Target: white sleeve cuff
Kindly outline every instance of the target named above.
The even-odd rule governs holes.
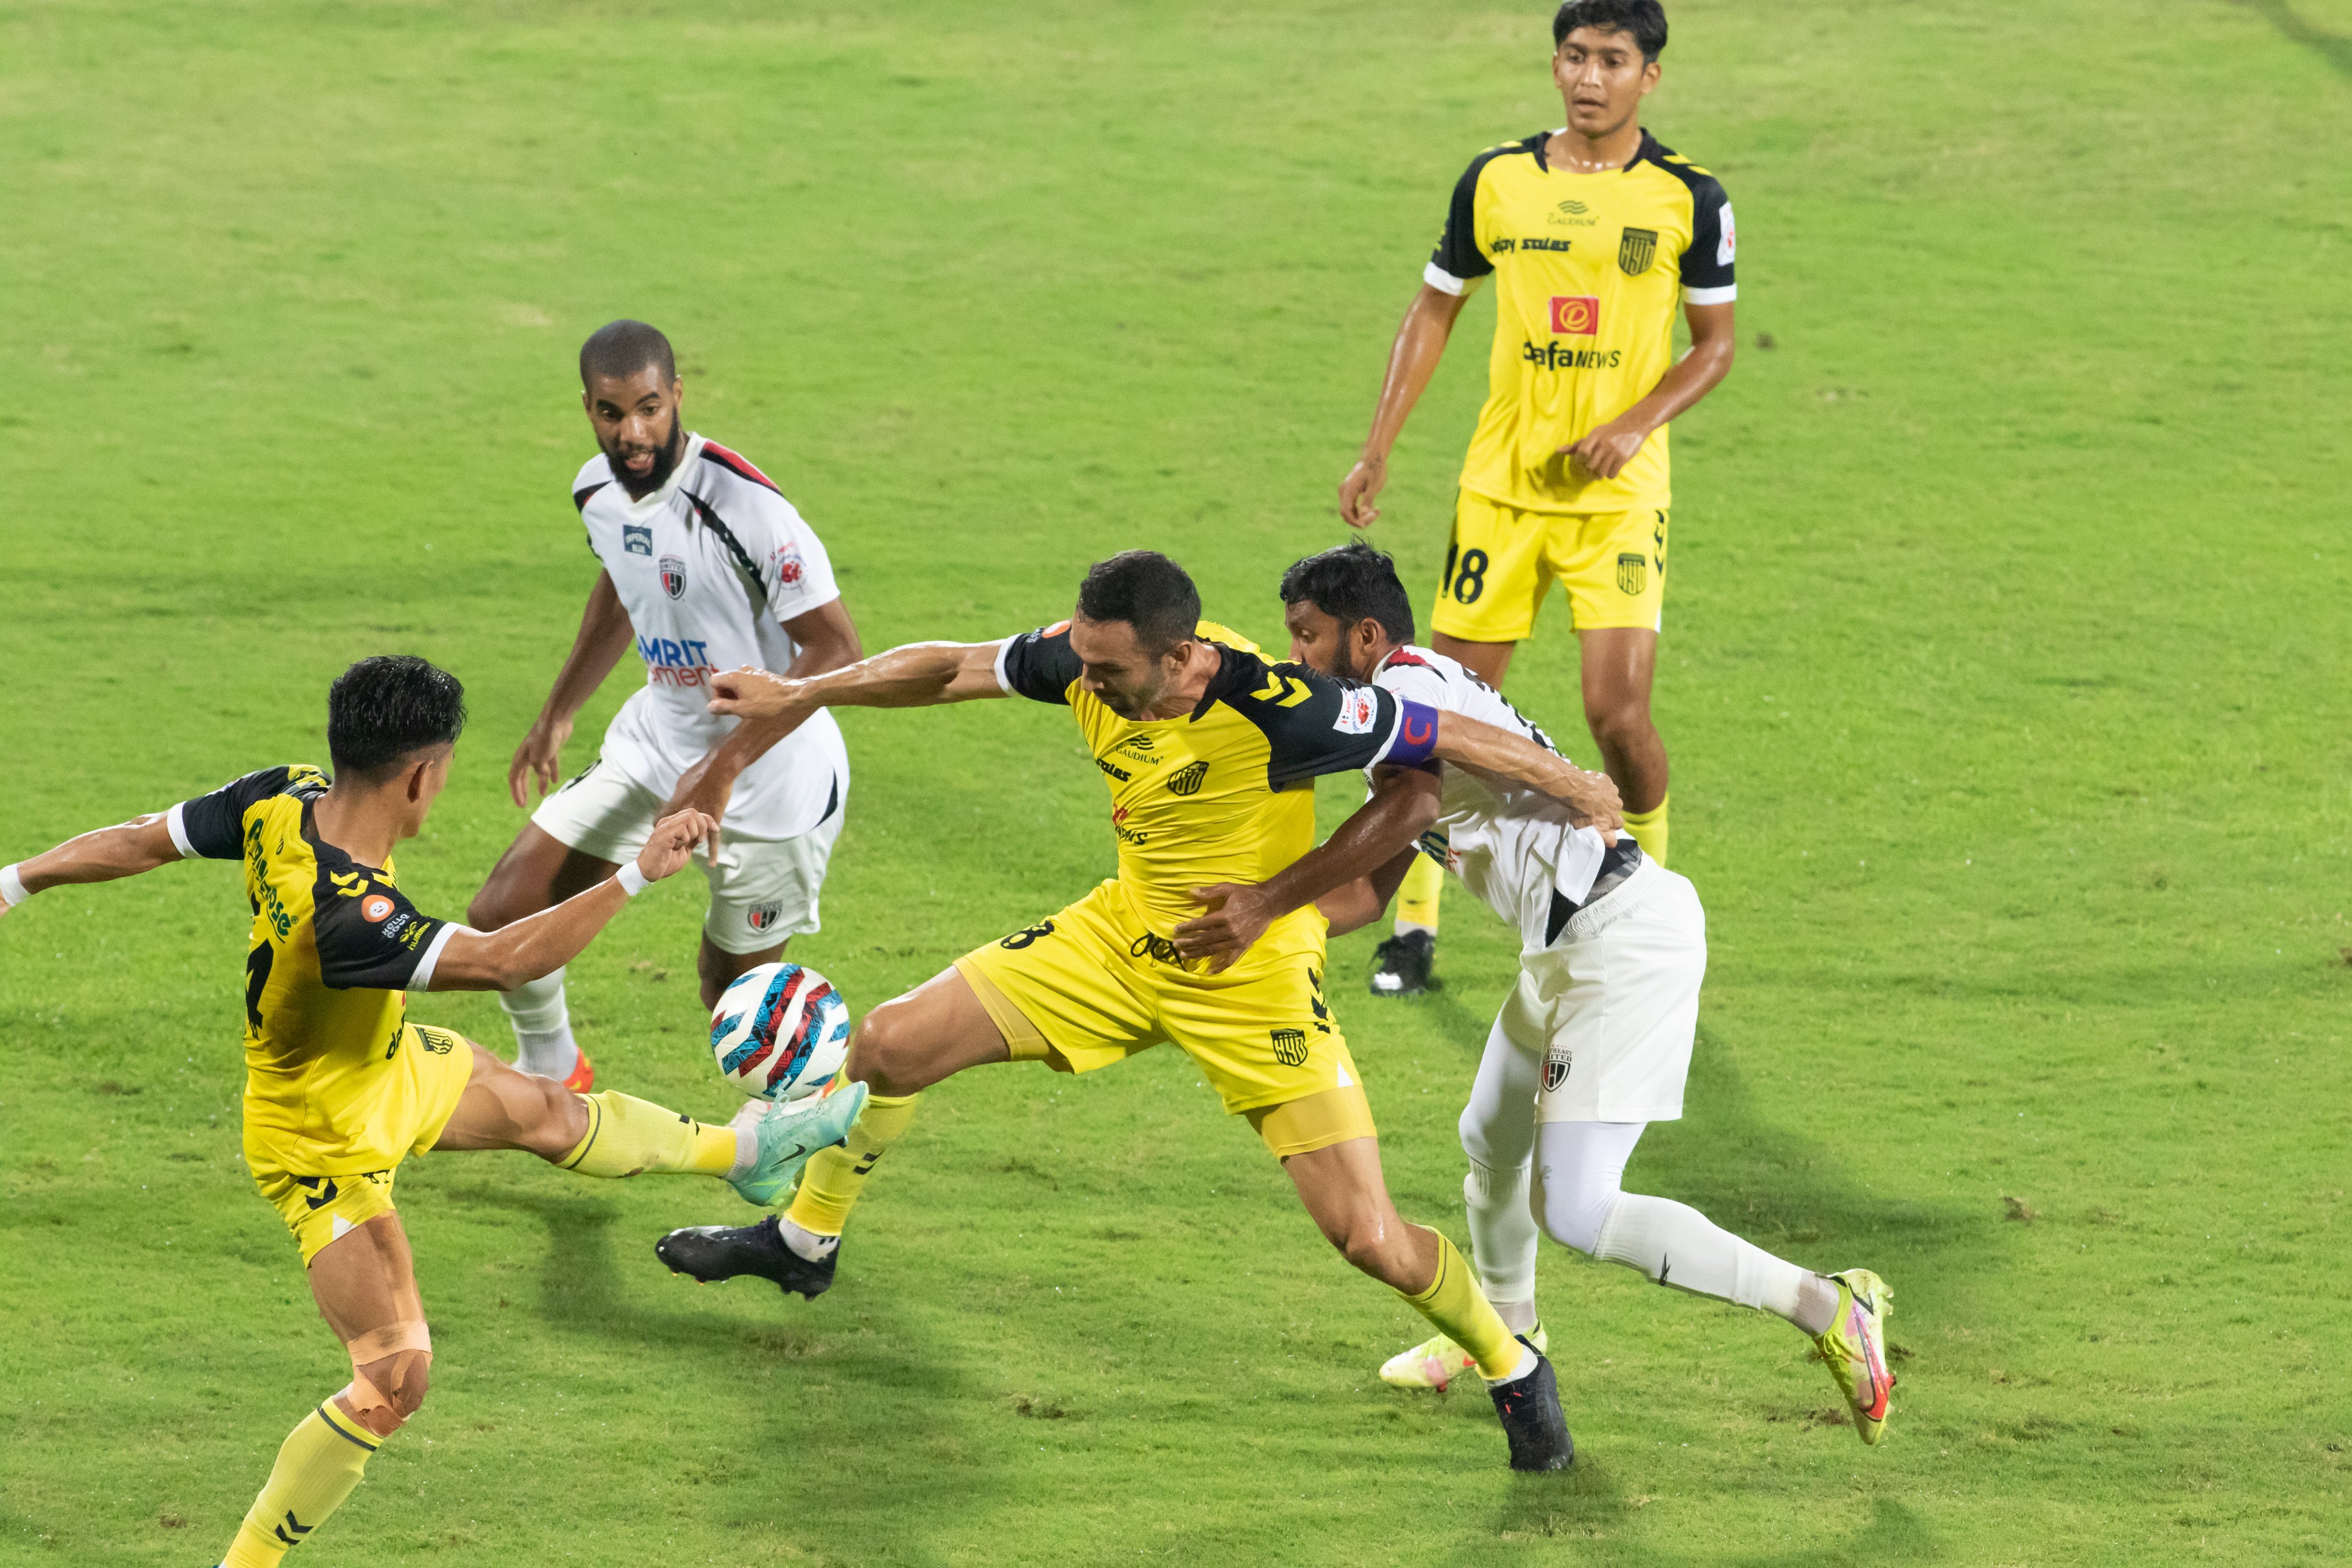
[[[1438,267],[1433,260],[1425,264],[1422,279],[1427,286],[1452,296],[1460,297],[1467,295],[1475,287],[1478,280],[1457,277]]]
[[[1017,695],[1010,684],[1006,664],[1011,646],[1020,634],[1005,637],[999,644],[993,665],[994,675],[1001,691],[1009,695]]]
[[[428,991],[439,956],[453,937],[461,933],[469,936],[478,936],[478,932],[462,925],[447,924],[439,930],[426,948],[410,978],[407,988]]]
[[[1737,297],[1737,284],[1707,288],[1695,288],[1685,287],[1683,291],[1684,302],[1694,305],[1713,305],[1733,302]]]
[[[167,814],[167,822],[170,838],[183,858],[194,858],[195,852],[187,835],[184,817],[185,801],[173,806]]]

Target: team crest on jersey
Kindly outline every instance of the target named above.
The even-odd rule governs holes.
[[[1598,297],[1551,297],[1549,301],[1551,331],[1557,335],[1595,335],[1598,328]]]
[[[1542,1089],[1548,1092],[1558,1092],[1568,1081],[1572,1061],[1572,1053],[1568,1048],[1555,1045],[1547,1053],[1542,1074]]]
[[[1646,583],[1647,557],[1638,552],[1630,552],[1618,555],[1616,568],[1616,580],[1621,592],[1636,598],[1643,592]]]
[[[1205,779],[1209,765],[1205,760],[1196,760],[1171,775],[1166,781],[1166,788],[1171,792],[1181,797],[1190,797],[1198,793]]]
[[[1622,272],[1630,277],[1637,277],[1650,269],[1655,256],[1658,235],[1657,230],[1628,227],[1622,231],[1618,256],[1618,264]]]
[[[625,524],[622,530],[625,553],[650,557],[652,553],[652,530],[649,525]]]
[[[779,901],[757,904],[747,912],[747,921],[752,930],[759,932],[768,931],[780,924],[782,913],[782,904]]]
[[[1276,1059],[1284,1065],[1295,1067],[1303,1064],[1308,1056],[1308,1049],[1305,1031],[1296,1029],[1276,1029],[1269,1030],[1271,1047]]]
[[[674,600],[681,598],[687,586],[686,565],[682,558],[671,554],[661,557],[658,564],[662,585],[667,596]]]

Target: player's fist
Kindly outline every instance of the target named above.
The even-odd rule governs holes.
[[[1211,908],[1208,913],[1178,925],[1173,936],[1179,956],[1186,961],[1209,958],[1211,973],[1223,972],[1245,953],[1264,933],[1276,914],[1270,900],[1258,885],[1223,883],[1192,889],[1190,896]]]
[[[1381,515],[1372,503],[1387,482],[1386,456],[1367,455],[1360,458],[1342,481],[1339,494],[1340,516],[1350,527],[1364,528]]]
[[[790,712],[795,705],[799,683],[749,665],[734,671],[719,673],[709,677],[709,685],[713,695],[708,705],[711,713],[748,719],[779,717]]]
[[[1594,429],[1570,445],[1559,449],[1591,476],[1603,480],[1615,478],[1639,450],[1648,435],[1647,429],[1613,421]]]
[[[1558,796],[1569,808],[1578,825],[1597,828],[1605,839],[1612,840],[1622,826],[1622,800],[1615,783],[1605,774],[1570,768],[1571,778]]]
[[[510,794],[517,807],[527,807],[529,781],[536,778],[542,798],[561,781],[561,755],[573,727],[570,717],[557,718],[542,714],[530,728],[514,754],[509,775]]]
[[[638,871],[648,882],[659,881],[685,867],[695,848],[707,842],[716,847],[719,829],[719,821],[703,811],[688,810],[666,817],[656,824],[636,861]]]

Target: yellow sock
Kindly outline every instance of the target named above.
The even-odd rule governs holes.
[[[1490,1379],[1507,1376],[1518,1367],[1521,1349],[1476,1282],[1475,1277],[1453,1243],[1440,1232],[1431,1231],[1437,1239],[1440,1255],[1436,1276],[1427,1290],[1415,1296],[1398,1292],[1406,1302],[1475,1358],[1483,1375]]]
[[[1439,927],[1441,897],[1445,873],[1444,867],[1427,855],[1417,855],[1401,885],[1396,917],[1397,927],[1401,931],[1411,925],[1426,929],[1433,935]]]
[[[1662,797],[1655,808],[1644,812],[1624,811],[1623,816],[1624,826],[1633,834],[1647,857],[1664,866],[1667,862],[1669,795]]]
[[[735,1166],[739,1145],[733,1127],[706,1125],[659,1105],[611,1091],[580,1097],[590,1116],[589,1133],[557,1164],[589,1176],[617,1178],[649,1173],[690,1173],[726,1177]]]
[[[878,1158],[903,1134],[911,1122],[918,1095],[897,1097],[871,1094],[842,1146],[822,1149],[810,1157],[786,1218],[814,1234],[839,1236]]]
[[[306,1539],[350,1494],[362,1480],[365,1464],[382,1440],[330,1403],[323,1403],[304,1417],[282,1444],[272,1470],[223,1560],[223,1568],[275,1568],[290,1547]]]

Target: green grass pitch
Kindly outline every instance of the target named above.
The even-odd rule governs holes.
[[[1688,1117],[1649,1136],[1628,1176],[1812,1266],[1873,1265],[1895,1283],[1901,1390],[1887,1443],[1863,1450],[1796,1333],[1548,1248],[1540,1284],[1581,1462],[1567,1478],[1514,1478],[1483,1396],[1402,1397],[1371,1375],[1420,1325],[1318,1241],[1275,1167],[1170,1051],[1078,1082],[1029,1070],[977,1072],[933,1092],[851,1231],[842,1284],[816,1304],[671,1279],[649,1251],[662,1228],[748,1215],[725,1191],[688,1181],[586,1184],[516,1155],[420,1158],[400,1185],[438,1350],[433,1398],[304,1557],[314,1563],[2096,1564],[2341,1563],[2352,1483],[2345,1106],[2352,1101],[2352,553],[2346,534],[2352,11],[2340,0],[1676,4],[1653,129],[1724,179],[1745,238],[1738,368],[1675,434],[1679,491],[1658,713],[1675,760],[1675,859],[1708,901],[1714,949]],[[0,287],[11,350],[0,420],[0,860],[322,747],[324,682],[358,654],[414,650],[461,673],[476,713],[446,802],[401,864],[421,904],[457,913],[517,826],[502,768],[568,644],[591,573],[564,492],[589,444],[569,364],[585,330],[635,313],[681,344],[693,423],[762,464],[825,534],[866,643],[1003,634],[1062,614],[1087,560],[1145,543],[1188,561],[1217,616],[1274,639],[1277,569],[1341,534],[1330,506],[1452,181],[1476,148],[1555,122],[1543,5],[149,4],[0,4]],[[210,1564],[295,1417],[347,1374],[236,1155],[241,904],[226,866],[44,897],[0,928],[0,1563]],[[1111,863],[1100,788],[1060,714],[992,706],[845,718],[857,776],[820,935],[795,946],[867,1006],[1073,896]],[[1498,922],[1454,900],[1439,998],[1381,1006],[1361,995],[1370,936],[1335,944],[1332,991],[1370,1082],[1400,1205],[1461,1237],[1454,1117],[1514,955]],[[635,904],[572,971],[574,1015],[608,1082],[712,1116],[731,1109],[698,1040],[692,877]],[[1379,541],[1433,580],[1492,313],[1482,299],[1401,449]],[[1588,755],[1558,601],[1511,674],[1514,697]],[[431,997],[415,1014],[506,1044],[489,998]],[[625,680],[616,676],[573,743],[583,763]]]

